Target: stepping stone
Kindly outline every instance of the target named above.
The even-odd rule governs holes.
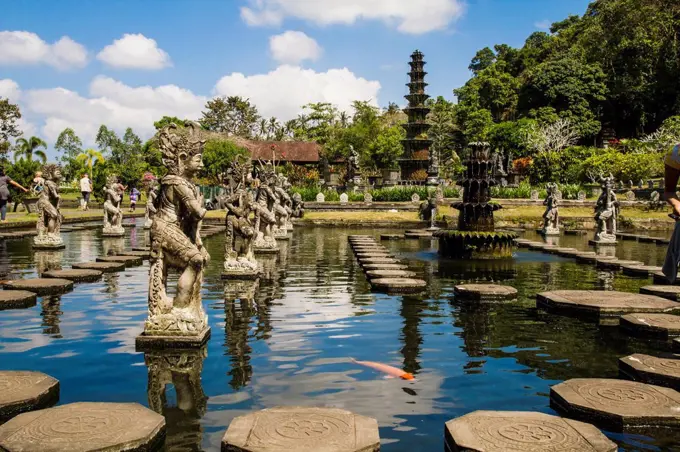
[[[680,387],[680,359],[662,358],[641,354],[635,354],[619,359],[619,372],[622,377],[645,383],[671,388],[677,391]]]
[[[85,262],[81,263],[76,263],[72,265],[72,268],[77,269],[85,269],[98,270],[104,273],[111,273],[125,270],[125,264],[116,262]]]
[[[445,425],[446,451],[487,452],[537,452],[541,451],[580,452],[617,452],[618,446],[611,441],[593,425],[569,419],[537,412],[487,411],[476,411],[449,421]]]
[[[537,294],[537,308],[544,309],[550,312],[554,312],[597,321],[601,324],[618,325],[620,316],[631,313],[669,313],[680,310],[680,304],[655,296],[612,291],[566,290],[547,292]]]
[[[640,236],[638,239],[639,242],[644,243],[654,243],[656,239],[657,238],[646,236]]]
[[[587,252],[580,252],[573,255],[573,256],[577,261],[578,262],[582,262],[583,259],[589,259],[593,258],[591,262],[595,262],[595,258],[598,256],[596,252],[591,252],[585,251]]]
[[[579,252],[577,249],[573,248],[569,248],[561,247],[557,246],[557,247],[546,249],[545,250],[548,254],[557,255],[562,255],[562,253],[575,253]]]
[[[76,269],[65,269],[61,270],[51,270],[43,273],[41,276],[47,278],[60,278],[70,280],[74,282],[95,282],[100,280],[102,276],[102,272],[98,270]]]
[[[123,451],[154,451],[162,448],[165,440],[165,417],[137,403],[107,403],[79,402],[30,412],[19,415],[0,427],[0,450],[11,452],[43,450],[51,452]]]
[[[374,251],[370,252],[357,252],[355,256],[359,259],[374,258],[388,258],[392,257],[390,253],[386,251]]]
[[[626,431],[640,427],[680,427],[680,393],[668,388],[624,380],[579,378],[568,380],[550,388],[550,406],[561,414],[565,416],[593,423],[609,430]]]
[[[655,238],[654,243],[658,245],[666,245],[670,244],[670,240],[669,239],[661,238]]]
[[[400,240],[404,238],[403,235],[395,234],[381,234],[380,239],[383,240]]]
[[[657,271],[652,274],[653,282],[656,285],[669,285],[669,282],[667,278],[663,273],[662,271]],[[680,285],[680,278],[676,278],[674,285]]]
[[[640,294],[646,294],[653,295],[668,299],[674,301],[680,301],[680,286],[662,285],[653,285],[640,288]]]
[[[622,270],[624,275],[635,277],[644,277],[646,278],[656,272],[661,271],[661,267],[651,266],[647,266],[641,265],[643,266],[622,266]]]
[[[641,313],[624,315],[620,319],[620,327],[629,334],[636,336],[646,336],[666,340],[680,336],[680,316],[669,314]]]
[[[398,260],[393,258],[383,257],[374,257],[370,258],[367,258],[359,259],[360,266],[364,266],[368,264],[380,264],[378,263],[387,264],[398,264],[401,262]]]
[[[370,270],[366,271],[366,275],[369,279],[386,278],[410,278],[416,276],[415,272],[403,270]]]
[[[611,261],[618,259],[614,256],[603,256],[595,254],[591,255],[587,255],[583,253],[575,255],[577,262],[591,264],[595,264],[599,261]]]
[[[567,235],[586,235],[587,233],[587,231],[583,230],[564,230],[564,234]]]
[[[15,416],[25,412],[49,407],[55,405],[59,398],[59,381],[50,376],[40,372],[24,371],[0,371],[0,425]]]
[[[516,300],[518,291],[515,288],[507,286],[492,284],[464,284],[453,287],[457,299],[472,301],[487,302],[503,301]]]
[[[420,292],[426,288],[427,284],[425,280],[410,278],[378,278],[369,280],[373,289],[383,291],[390,293],[415,293]]]
[[[150,252],[150,247],[133,247],[132,250],[135,251],[143,251]]]
[[[629,266],[637,266],[644,265],[643,262],[628,260],[621,260],[615,259],[617,260],[598,260],[596,264],[597,268],[609,270],[620,270],[624,265]]]
[[[616,236],[618,238],[625,240],[635,241],[638,239],[638,235],[626,233],[617,233]]]
[[[369,247],[364,246],[360,247],[354,247],[353,250],[355,253],[366,252],[375,252],[373,251],[381,252],[385,252],[389,251],[386,248],[377,246],[373,247]]]
[[[408,266],[404,264],[396,264],[378,263],[376,264],[368,264],[362,265],[364,271],[381,270],[407,270]]]
[[[123,263],[126,267],[131,266],[137,266],[142,265],[143,261],[142,257],[130,256],[105,256],[103,257],[97,257],[96,260],[98,262],[110,262]]]
[[[33,292],[21,290],[2,290],[0,293],[0,311],[8,309],[20,309],[32,307],[36,305],[37,295]]]
[[[577,256],[575,255],[583,254],[583,251],[581,250],[567,248],[565,249],[557,250],[557,254],[562,257],[573,258]]]
[[[3,287],[7,289],[20,290],[24,290],[36,293],[38,296],[53,295],[59,295],[71,291],[73,288],[73,282],[69,280],[56,278],[31,278],[29,279],[21,279],[6,281],[4,282]]]
[[[267,452],[290,451],[310,452],[314,451],[333,452],[365,452],[378,451],[380,447],[378,424],[375,419],[357,415],[349,411],[335,408],[295,407],[275,407],[236,417],[231,422],[222,440],[221,450],[233,452]]]
[[[150,251],[147,250],[143,251],[136,251],[133,250],[129,251],[125,251],[118,253],[116,253],[116,256],[131,256],[140,257],[143,259],[149,259],[150,257]]]

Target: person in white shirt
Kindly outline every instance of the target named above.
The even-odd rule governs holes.
[[[83,174],[82,178],[80,180],[80,189],[82,196],[81,202],[81,206],[82,210],[88,210],[88,206],[90,195],[92,191],[92,183],[87,174]]]

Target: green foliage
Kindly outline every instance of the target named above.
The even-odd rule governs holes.
[[[558,182],[558,183],[575,184],[581,183],[592,179],[588,177],[588,168],[584,163],[587,159],[607,151],[593,147],[571,146],[560,152],[547,157],[535,159],[530,169],[530,173],[531,180],[535,183]]]
[[[503,149],[515,155],[525,155],[529,151],[526,147],[526,136],[530,129],[535,126],[536,121],[526,118],[515,121],[507,121],[495,124],[490,127],[488,135],[488,140],[493,148]]]
[[[46,152],[42,149],[46,149],[47,143],[39,137],[33,136],[27,139],[22,137],[17,139],[14,149],[14,161],[25,160],[33,161],[35,157],[40,162],[44,164],[47,159]]]
[[[18,106],[9,102],[10,100],[0,97],[0,155],[5,156],[10,148],[10,139],[18,137],[22,133],[18,125],[18,120],[22,117]]]
[[[410,202],[413,194],[417,193],[421,200],[426,200],[429,196],[428,187],[398,187],[369,190],[374,202]],[[292,191],[300,194],[304,202],[311,202],[316,200],[316,197],[319,192],[323,193],[326,202],[338,202],[340,194],[334,190],[321,190],[311,187],[293,187]],[[361,192],[348,192],[348,198],[350,202],[358,202],[363,201],[365,195]],[[454,188],[444,188],[444,196],[447,198],[457,198],[459,194],[458,190]]]
[[[225,139],[209,139],[205,145],[203,155],[203,160],[205,168],[203,172],[204,176],[208,178],[211,184],[216,185],[221,185],[224,180],[224,176],[231,165],[238,155],[249,155],[248,151],[238,146],[232,141]]]
[[[22,202],[27,196],[31,196],[30,190],[32,186],[36,171],[40,171],[41,165],[38,161],[26,159],[20,159],[5,168],[6,174],[12,179],[29,190],[28,194],[19,189],[10,186],[12,196],[12,200],[18,203]]]
[[[373,165],[379,168],[390,169],[398,168],[398,160],[403,153],[403,147],[401,140],[405,138],[406,134],[404,128],[399,125],[386,128],[382,128],[368,148],[368,155],[364,156],[364,160],[372,161]]]
[[[172,116],[164,116],[158,121],[154,122],[154,126],[157,131],[159,131],[165,127],[171,124],[175,124],[179,127],[184,127],[185,121],[179,118]]]
[[[79,137],[75,134],[74,130],[70,128],[65,128],[59,135],[54,147],[57,152],[61,154],[60,159],[63,165],[63,173],[65,180],[70,181],[78,177],[78,172],[82,171],[82,165],[77,161],[77,157],[82,151],[82,142]]]
[[[663,156],[657,153],[649,153],[645,154],[635,153],[623,153],[615,149],[609,149],[605,150],[601,150],[583,162],[583,171],[589,174],[593,180],[598,176],[612,174],[618,181],[627,181],[632,180],[636,182],[640,180],[645,180],[662,176],[664,172],[663,161]]]
[[[245,99],[239,96],[229,96],[227,97],[217,97],[207,101],[200,123],[207,130],[239,136],[245,138],[253,138],[256,134],[256,126],[260,119],[260,116],[256,107],[250,103],[249,99]]]

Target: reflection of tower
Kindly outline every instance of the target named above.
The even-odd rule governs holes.
[[[36,265],[36,272],[40,275],[47,271],[54,270],[59,270],[62,268],[61,264],[63,256],[63,250],[53,251],[48,251],[34,250],[34,257]]]
[[[404,97],[408,100],[408,106],[403,110],[408,116],[408,123],[403,125],[406,130],[406,137],[402,142],[404,153],[400,163],[402,172],[401,176],[403,180],[411,179],[415,172],[427,167],[429,159],[429,151],[432,141],[428,139],[427,132],[431,126],[425,121],[430,109],[424,105],[429,97],[425,92],[426,87],[424,65],[423,54],[417,49],[411,56],[409,77],[410,81],[407,85],[410,93]]]
[[[423,342],[422,334],[420,331],[420,324],[424,310],[427,308],[427,304],[422,299],[414,297],[402,297],[400,313],[403,319],[402,336],[403,345],[401,352],[404,359],[404,370],[415,375],[421,367],[418,360],[420,353],[420,348]]]
[[[60,318],[63,313],[61,310],[60,302],[61,298],[60,296],[44,296],[41,301],[41,311],[42,321],[41,326],[44,327],[43,334],[55,337],[56,338],[61,338],[60,327],[59,328]]]
[[[255,313],[253,306],[255,299],[255,294],[259,286],[259,280],[233,280],[225,284],[224,296],[225,302],[225,345],[231,361],[231,369],[228,374],[232,377],[230,385],[235,391],[249,384],[252,375],[252,367],[250,363],[252,349],[248,343],[250,321]]]
[[[102,248],[104,256],[119,254],[125,251],[125,237],[102,237]]]
[[[144,357],[148,370],[148,385],[147,390],[149,407],[166,418],[166,439],[165,444],[166,450],[189,450],[194,451],[201,450],[202,430],[200,419],[206,413],[207,399],[204,393],[201,382],[201,374],[204,360],[207,356],[207,348],[203,347],[199,349],[175,349],[152,351],[146,352]],[[171,406],[167,401],[166,386],[170,384],[174,386],[177,399],[177,406]]]

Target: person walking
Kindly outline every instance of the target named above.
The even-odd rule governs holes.
[[[136,208],[136,203],[141,193],[140,192],[137,188],[133,186],[130,191],[130,196],[129,194],[130,200],[130,212],[134,212]]]
[[[28,192],[28,190],[13,180],[5,174],[4,168],[0,168],[0,223],[6,223],[7,204],[10,198],[9,185],[12,185],[24,191],[24,192]]]
[[[80,180],[80,189],[82,197],[81,202],[81,209],[85,211],[89,209],[88,205],[91,193],[93,189],[92,182],[89,177],[85,172]]]

